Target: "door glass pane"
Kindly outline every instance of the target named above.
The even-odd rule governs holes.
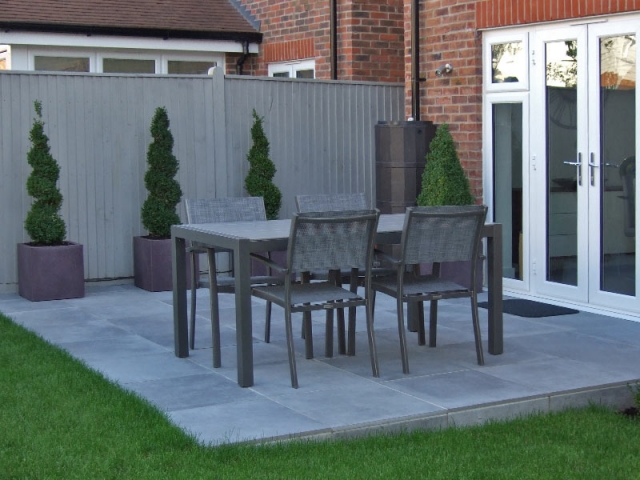
[[[577,285],[577,263],[578,259],[577,228],[577,192],[578,170],[575,165],[569,165],[578,161],[577,142],[576,107],[578,78],[577,73],[577,43],[573,41],[548,42],[545,47],[546,69],[546,84],[545,88],[546,108],[545,121],[547,143],[546,147],[547,169],[546,189],[547,195],[547,251],[546,280],[571,285]]]
[[[137,59],[129,59],[103,58],[103,73],[148,73],[152,74],[155,73],[155,60]]]
[[[600,97],[601,119],[600,185],[601,195],[600,229],[601,233],[600,264],[600,290],[635,296],[635,164],[636,120],[635,116],[636,52],[636,43],[634,35],[600,38]]]
[[[90,64],[88,57],[66,57],[44,56],[34,56],[34,70],[39,71],[57,71],[80,72],[89,72]]]
[[[494,220],[503,225],[503,277],[523,280],[522,233],[522,125],[522,103],[517,103],[493,104],[493,159],[494,181]]]

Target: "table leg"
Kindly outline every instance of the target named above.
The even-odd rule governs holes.
[[[251,304],[250,263],[248,243],[240,239],[233,253],[234,258],[235,292],[236,314],[237,356],[237,372],[238,384],[242,387],[249,387],[254,384],[253,365],[252,309]]]
[[[502,303],[503,299],[502,270],[502,224],[491,224],[491,233],[487,235],[488,284],[488,350],[490,354],[498,355],[503,353],[503,308]]]
[[[172,237],[172,278],[173,300],[175,356],[182,358],[189,356],[187,309],[186,286],[187,285],[185,264],[186,260],[185,239],[177,237]]]

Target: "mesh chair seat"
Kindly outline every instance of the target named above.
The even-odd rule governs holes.
[[[477,361],[479,365],[484,365],[484,360],[478,316],[477,296],[475,277],[480,248],[481,231],[486,217],[487,206],[445,206],[441,207],[413,207],[407,209],[401,243],[401,259],[390,259],[397,271],[393,277],[376,278],[372,280],[372,288],[374,292],[380,292],[396,298],[398,325],[403,372],[409,374],[409,365],[406,344],[403,303],[416,302],[421,310],[425,301],[431,301],[430,316],[429,346],[436,347],[437,319],[437,302],[442,299],[467,297],[471,299],[472,320],[475,340]],[[440,262],[466,261],[471,263],[469,288],[439,277]],[[418,338],[421,345],[425,344],[425,333],[424,318],[420,314],[418,325]],[[432,275],[418,275],[416,267],[425,263],[433,263]]]
[[[325,310],[327,314],[327,327],[326,356],[332,356],[333,310],[348,307],[365,306],[367,311],[367,329],[373,375],[379,376],[373,329],[372,306],[372,298],[370,287],[373,241],[379,215],[378,210],[367,210],[348,212],[322,212],[294,214],[292,222],[287,254],[287,267],[278,267],[285,275],[284,285],[256,287],[252,288],[253,295],[281,306],[285,311],[285,325],[292,387],[297,388],[298,384],[292,329],[292,314],[298,312],[310,312],[314,310]],[[364,296],[330,282],[294,283],[295,275],[301,275],[305,272],[320,270],[340,270],[345,267],[353,270],[364,269],[366,278]],[[306,350],[312,341],[311,320],[309,315],[303,315]],[[271,261],[253,253],[252,257],[271,265]]]
[[[298,212],[316,212],[362,210],[370,207],[363,192],[358,193],[324,194],[296,195],[295,199]],[[356,291],[359,286],[364,287],[365,270],[361,269],[354,273],[349,269],[342,269],[334,272],[318,271],[311,271],[311,278],[315,280],[331,281],[338,285],[349,284],[351,290]],[[349,308],[348,348],[346,344],[344,310],[340,309],[337,313],[339,353],[355,356],[356,309]],[[382,267],[374,266],[372,270],[372,276],[376,277],[394,274],[395,270]]]
[[[195,348],[196,296],[197,288],[209,288],[210,296],[213,356],[213,365],[216,369],[221,366],[220,328],[218,297],[218,293],[235,293],[235,280],[233,276],[217,276],[216,254],[226,250],[209,248],[206,244],[194,243],[189,249],[192,269],[190,321],[190,349]],[[188,224],[203,223],[218,223],[242,221],[262,221],[267,220],[263,197],[226,197],[228,198],[185,199],[187,218]],[[201,253],[207,253],[208,273],[205,278],[197,272],[195,266],[195,256]],[[251,278],[251,285],[259,285],[281,283],[283,279],[276,276],[255,276]],[[267,301],[266,310],[266,323],[270,322],[271,308],[271,303]],[[211,281],[212,272],[215,276],[215,281]]]

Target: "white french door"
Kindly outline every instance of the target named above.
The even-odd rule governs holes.
[[[637,240],[635,233],[635,158],[638,151],[637,118],[639,110],[636,90],[637,38],[640,22],[612,20],[598,23],[537,29],[531,37],[531,126],[530,131],[531,159],[530,172],[531,190],[531,287],[533,292],[549,297],[637,314],[640,310],[638,269],[636,260]]]

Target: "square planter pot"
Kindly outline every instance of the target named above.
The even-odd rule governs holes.
[[[83,248],[81,244],[70,242],[66,245],[54,246],[33,246],[25,243],[17,245],[18,265],[18,279],[19,295],[31,301],[43,301],[76,298],[82,298],[85,294]]]
[[[171,239],[152,239],[143,236],[133,237],[134,263],[134,283],[136,287],[149,291],[168,291],[172,290],[172,272],[171,249]],[[191,282],[191,273],[190,262],[187,258],[186,266],[187,282],[187,288],[190,288]],[[199,264],[198,259],[196,259],[196,268]]]

